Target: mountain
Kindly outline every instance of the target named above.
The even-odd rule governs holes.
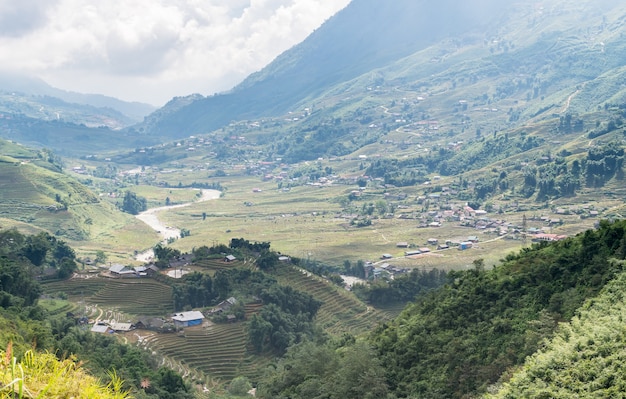
[[[264,69],[252,75],[229,92],[204,98],[198,98],[172,112],[160,112],[133,128],[146,134],[176,138],[211,131],[235,121],[275,117],[325,103],[346,109],[350,106],[336,101],[337,96],[350,97],[352,104],[367,97],[373,102],[371,94],[359,89],[379,87],[383,90],[396,90],[396,101],[412,93],[417,96],[429,89],[460,101],[486,95],[484,103],[504,103],[498,100],[513,99],[525,107],[514,115],[515,121],[522,122],[550,110],[549,114],[557,112],[553,102],[566,100],[571,93],[574,106],[585,102],[587,111],[608,103],[618,103],[624,94],[618,83],[625,73],[622,67],[623,42],[621,31],[624,7],[618,2],[608,0],[599,2],[558,0],[540,4],[489,1],[467,2],[448,0],[435,3],[402,0],[381,4],[372,0],[355,0],[323,25],[303,42],[282,54]],[[469,89],[480,87],[478,94]],[[451,107],[451,101],[440,105]],[[388,105],[380,100],[377,105]]]
[[[46,111],[56,117],[55,111],[72,107],[82,110],[85,115],[86,122],[90,121],[89,117],[97,116],[99,114],[110,119],[119,118],[119,122],[111,126],[117,128],[141,121],[143,117],[154,111],[155,107],[145,103],[123,101],[115,98],[97,94],[86,94],[67,91],[55,88],[38,78],[12,73],[0,71],[0,91],[3,95],[0,101],[3,111],[8,112],[3,108],[11,104],[15,105],[21,102],[32,102],[34,108],[40,101],[40,108],[58,107]],[[103,125],[109,126],[105,117],[98,126]],[[62,114],[63,119],[67,119],[63,112]],[[83,123],[81,120],[75,123]]]
[[[36,147],[44,147],[52,149],[59,154],[71,156],[86,156],[96,152],[124,148],[140,147],[157,143],[161,140],[134,137],[121,129],[136,123],[155,108],[146,104],[125,102],[117,99],[100,95],[83,94],[65,91],[52,87],[40,79],[0,71],[0,137]]]
[[[285,113],[306,98],[319,96],[330,88],[393,62],[436,43],[443,38],[461,34],[478,27],[484,27],[499,16],[504,7],[502,1],[484,0],[470,4],[456,0],[448,0],[436,2],[401,0],[383,3],[372,0],[355,0],[329,20],[303,42],[284,53],[264,69],[252,75],[230,92],[196,100],[174,113],[169,113],[159,118],[158,123],[152,122],[148,130],[153,134],[180,137],[199,132],[208,132],[235,120],[252,119]]]

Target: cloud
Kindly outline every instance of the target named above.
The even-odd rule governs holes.
[[[46,2],[46,7],[34,7],[40,0],[21,0],[20,5],[12,0],[0,0],[0,63],[6,67],[35,74],[62,88],[85,92],[99,92],[127,99],[163,103],[173,96],[198,92],[209,94],[229,89],[251,73],[260,69],[285,50],[301,41],[324,21],[347,4],[349,0],[137,0],[130,2],[123,0],[58,0]],[[1,23],[7,19],[27,21],[22,27]]]
[[[50,1],[42,2],[38,0],[22,0],[18,1],[12,0],[0,0],[0,36],[18,37],[35,29],[46,23],[48,19],[46,14],[49,8],[55,5],[57,1]]]

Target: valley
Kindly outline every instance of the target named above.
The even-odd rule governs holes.
[[[0,342],[10,353],[10,339],[22,355],[33,341],[42,349],[83,356],[106,381],[114,381],[104,370],[120,370],[125,386],[139,397],[232,399],[231,384],[238,382],[262,398],[370,398],[569,397],[568,380],[579,396],[619,392],[625,367],[617,358],[624,344],[620,325],[623,297],[617,293],[624,284],[626,192],[624,163],[626,144],[625,6],[617,2],[554,0],[541,6],[485,1],[482,7],[446,0],[428,9],[441,20],[425,18],[422,3],[403,0],[385,7],[371,0],[355,0],[304,41],[226,93],[177,97],[149,115],[137,115],[146,105],[115,102],[123,111],[28,94],[0,93],[0,327]],[[589,359],[609,360],[618,366],[605,369]]]

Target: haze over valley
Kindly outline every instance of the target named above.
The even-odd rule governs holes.
[[[71,353],[87,361],[84,372],[111,382],[111,367],[133,397],[227,398],[252,395],[263,398],[311,398],[612,397],[623,390],[621,311],[626,249],[624,163],[626,103],[624,80],[626,6],[617,1],[555,0],[539,3],[445,0],[438,2],[353,0],[344,4],[310,0],[235,3],[229,6],[183,2],[169,8],[159,2],[145,17],[145,32],[130,9],[120,8],[121,19],[110,27],[74,25],[92,36],[93,54],[75,60],[81,39],[58,50],[67,60],[53,64],[47,51],[38,60],[29,46],[13,60],[15,67],[0,74],[0,247],[3,254],[1,320],[21,319],[16,328],[30,333],[0,335],[0,347],[20,361],[34,339],[62,361]],[[31,43],[44,32],[69,32],[49,22],[70,4],[61,0],[39,15],[28,15],[19,7],[0,7],[0,22],[15,14],[31,22],[21,30],[0,29],[0,41],[8,46]],[[92,5],[93,15],[111,16],[109,7]],[[114,54],[134,55],[138,60],[116,64]],[[80,94],[108,84],[106,95]],[[80,88],[89,75],[102,81]],[[207,73],[196,73],[202,60]]]

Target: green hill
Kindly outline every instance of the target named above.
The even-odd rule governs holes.
[[[2,228],[13,227],[24,228],[29,231],[44,230],[65,239],[78,242],[100,242],[104,244],[111,240],[110,233],[117,230],[121,234],[123,230],[131,226],[144,231],[148,239],[153,237],[149,229],[129,215],[121,212],[108,202],[102,200],[91,190],[74,178],[63,172],[59,159],[49,152],[34,150],[0,139],[0,215]],[[139,248],[151,245],[138,240]]]
[[[624,295],[626,288],[626,274],[622,270],[615,279],[608,283],[597,297],[589,300],[576,312],[576,316],[568,323],[560,324],[554,335],[541,349],[526,360],[523,366],[515,370],[510,379],[502,385],[496,384],[489,390],[498,392],[485,397],[490,398],[570,398],[575,397],[598,398],[621,397],[626,390],[626,383],[624,377],[626,370],[624,359],[626,348],[623,319],[626,315],[626,299]]]
[[[626,221],[612,223],[602,222],[600,228],[554,244],[539,244],[510,255],[492,270],[485,271],[481,261],[474,262],[474,270],[449,273],[450,281],[446,286],[420,297],[392,321],[383,323],[368,336],[367,342],[375,349],[369,360],[375,389],[388,390],[396,397],[451,398],[475,397],[485,393],[499,381],[508,381],[511,371],[522,365],[527,357],[540,350],[504,388],[499,397],[570,397],[568,393],[583,395],[619,392],[623,384],[618,374],[623,368],[620,319],[622,295],[619,290],[623,281],[623,261],[626,254]],[[348,359],[359,347],[348,341],[342,345],[326,344],[323,349],[296,347],[278,366],[259,382],[262,398],[279,397],[293,391],[301,398],[312,398],[308,387],[315,386],[333,398],[359,396],[341,396],[342,389],[355,384],[355,380],[341,380],[340,371],[330,363],[313,370],[303,364],[315,365],[312,358],[317,350],[331,350]],[[556,331],[556,336],[546,348],[543,343]]]

